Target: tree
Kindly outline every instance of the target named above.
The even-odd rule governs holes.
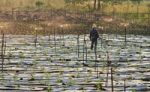
[[[140,3],[144,0],[130,0],[131,2],[137,5],[137,16],[139,19],[139,7]]]
[[[39,8],[40,8],[45,4],[41,1],[38,1],[34,4]]]
[[[148,24],[150,24],[150,4],[147,4],[148,10],[149,11],[148,16]]]
[[[101,0],[98,0],[98,6],[97,4],[98,8],[96,9],[101,10]]]
[[[96,8],[97,0],[94,0],[94,1],[93,5],[94,3],[93,7],[94,11]]]

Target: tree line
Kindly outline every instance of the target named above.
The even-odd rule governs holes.
[[[120,4],[124,2],[132,2],[132,3],[137,5],[138,7],[139,5],[142,1],[145,1],[143,0],[65,0],[65,3],[77,5],[75,4],[82,4],[88,2],[93,2],[93,10],[100,10],[103,3],[108,3],[112,4],[112,6],[116,4]]]

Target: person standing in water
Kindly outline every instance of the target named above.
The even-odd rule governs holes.
[[[90,34],[91,46],[91,50],[93,50],[93,45],[94,47],[95,51],[97,47],[97,40],[99,37],[99,35],[96,29],[96,25],[94,24],[93,23],[92,30],[91,29]]]

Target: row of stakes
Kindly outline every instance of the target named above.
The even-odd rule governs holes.
[[[107,73],[105,74],[107,74],[106,81],[106,85],[105,85],[107,88],[108,84],[108,75],[111,74],[111,84],[112,90],[111,88],[112,92],[114,92],[114,86],[113,79],[114,81],[113,76],[113,71],[114,73],[113,68],[111,64],[111,61],[109,61],[109,55],[107,50],[107,67],[106,65],[107,69]],[[87,61],[87,40],[85,38],[85,33],[84,35],[84,39],[83,42],[84,40],[83,45],[83,66]],[[97,78],[99,78],[99,74],[97,62],[99,62],[97,60],[97,56],[96,45],[94,51],[95,57],[95,61],[94,59],[95,63],[95,71],[97,74]],[[79,59],[80,55],[80,43],[79,45],[80,41],[79,38],[80,40],[80,36],[78,33],[77,38],[77,55]],[[53,37],[55,48],[55,54],[56,52],[56,33],[54,29],[54,39]],[[124,82],[124,92],[126,92],[126,88],[125,79]],[[64,33],[63,36],[63,41],[62,39],[63,43],[63,47],[64,45]],[[103,42],[101,38],[101,48],[103,44],[102,42]],[[125,36],[125,46],[126,44],[126,34]],[[35,39],[36,39],[37,42],[37,34]],[[49,34],[49,38],[50,40],[50,36]],[[61,37],[60,38],[61,40]]]
[[[106,65],[107,69],[107,74],[105,87],[106,86],[107,88],[108,84],[108,75],[111,74],[111,91],[114,92],[114,86],[113,79],[114,81],[113,75],[113,71],[114,73],[113,68],[111,64],[111,61],[109,61],[109,55],[107,51],[107,67]],[[3,70],[4,66],[3,68],[5,57],[6,46],[5,35],[3,31],[2,32],[2,36],[1,40],[2,38],[1,49],[1,53],[2,67],[1,65],[2,69],[1,68],[3,74],[4,70],[4,68]],[[87,40],[85,40],[85,33],[84,35],[83,50],[83,63],[84,65],[87,60]],[[99,74],[97,62],[98,62],[97,59],[97,54],[96,47],[95,47],[94,51],[95,57],[95,61],[94,59],[95,63],[95,71],[97,74],[97,78],[99,78]],[[78,33],[77,40],[77,49],[78,59],[80,55],[80,50],[79,46],[80,40],[79,41],[80,36]],[[35,47],[37,46],[38,38],[38,36],[37,31],[36,31],[34,43],[35,43]],[[56,34],[54,30],[54,35],[53,33],[54,37],[55,52],[56,54]],[[126,92],[126,84],[124,79],[124,92]],[[63,38],[62,42],[63,40],[63,46],[65,42],[64,41],[64,32],[63,34]],[[103,42],[101,38],[101,45],[102,47],[102,42]],[[50,39],[50,34],[49,36],[49,41]],[[125,42],[126,44],[126,39]]]
[[[3,69],[1,69],[3,74],[4,70],[4,64],[5,56],[6,46],[5,35],[3,31],[1,31],[2,35],[1,46],[1,59],[2,63],[1,66],[2,64],[1,68]]]

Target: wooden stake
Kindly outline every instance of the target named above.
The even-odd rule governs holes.
[[[85,39],[85,43],[86,55],[86,63],[87,61],[87,46],[86,41]]]
[[[103,37],[101,35],[101,47],[102,49],[103,41]]]
[[[62,27],[63,39],[63,46],[65,46],[64,37],[64,31]]]
[[[4,33],[2,31],[2,41],[1,52],[2,64],[2,72],[3,74],[3,70],[4,58]]]
[[[126,26],[125,29],[125,47],[127,42],[126,39],[127,41],[126,36]]]
[[[106,80],[106,86],[108,86],[108,77],[110,64],[109,65],[110,61],[109,63],[109,57],[108,50],[106,56],[107,54],[107,65],[106,63],[107,70],[106,77],[107,75]]]
[[[46,24],[42,25],[44,26],[44,36],[48,35],[46,33]]]
[[[85,60],[84,59],[85,47],[85,35],[84,33],[84,37],[83,48],[83,64]]]
[[[56,35],[55,31],[56,31],[54,27],[54,38],[55,50],[55,55],[56,53]]]
[[[78,33],[77,44],[77,50],[78,48],[77,54],[78,52],[78,59],[79,57],[79,41],[80,37]]]
[[[3,50],[4,54],[3,54],[5,57],[6,47],[6,40],[4,43],[4,52]]]
[[[124,92],[126,92],[126,80],[124,78]]]
[[[114,88],[113,81],[113,69],[111,67],[111,84],[112,92],[114,92]]]
[[[36,29],[35,39],[34,43],[35,41],[35,48],[37,45],[37,31]]]
[[[95,71],[97,74],[97,79],[98,77],[98,70],[97,59],[97,55],[96,46],[94,46],[95,59]]]

